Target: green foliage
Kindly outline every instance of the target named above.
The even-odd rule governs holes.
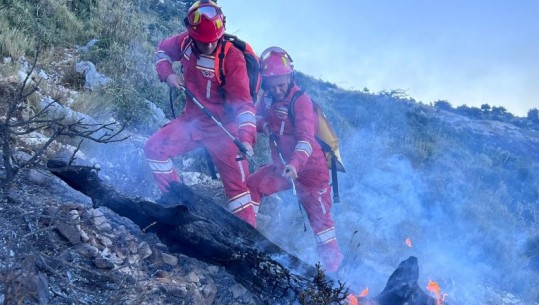
[[[316,266],[317,272],[310,286],[299,294],[298,300],[301,305],[310,305],[314,304],[321,305],[329,305],[344,304],[348,291],[340,281],[338,286],[334,288],[334,282],[327,279],[325,274],[318,263]]]
[[[146,35],[142,18],[142,16],[138,15],[132,1],[124,0],[120,0],[118,1],[100,1],[98,7],[98,12],[95,18],[95,22],[98,39],[106,41],[106,45],[119,45],[128,47],[131,42],[145,39]]]
[[[36,37],[29,34],[34,18],[30,11],[30,8],[22,1],[3,1],[0,7],[0,25],[2,29],[0,33],[0,55],[5,56],[19,56],[32,51],[35,47]]]
[[[29,68],[28,75],[22,82],[19,88],[11,83],[5,84],[0,82],[0,117],[4,118],[0,122],[0,144],[2,148],[1,160],[3,171],[0,181],[0,187],[3,191],[14,181],[16,176],[22,169],[37,166],[45,159],[50,148],[59,143],[69,143],[69,141],[80,141],[88,140],[100,143],[107,143],[119,141],[116,137],[124,128],[115,129],[115,122],[110,122],[103,124],[98,124],[93,121],[89,121],[82,117],[72,117],[63,112],[58,99],[42,100],[45,104],[34,103],[35,100],[40,99],[40,93],[45,85],[34,77],[34,73],[39,53]],[[16,158],[16,153],[25,145],[31,146],[28,158]],[[46,140],[28,144],[25,139],[34,134],[42,134]]]
[[[492,114],[495,115],[503,115],[507,114],[507,111],[505,107],[501,106],[499,107],[493,106],[491,109]]]
[[[34,55],[37,43],[44,49],[52,47],[64,46],[71,46],[81,42],[87,40],[94,35],[93,28],[91,20],[87,17],[92,8],[92,2],[88,3],[83,7],[80,3],[88,0],[61,2],[50,0],[20,1],[22,0],[3,0],[3,6],[0,6],[0,18],[2,25],[2,29],[9,29],[0,35],[0,52],[2,56],[11,56],[18,57],[24,55]]]
[[[452,111],[453,109],[451,105],[448,101],[444,100],[439,100],[435,102],[434,101],[434,106],[442,110],[448,111]]]
[[[92,18],[93,15],[96,14],[96,11],[98,0],[69,0],[67,1],[66,2],[66,7],[71,11],[79,18],[83,20]]]
[[[37,41],[47,51],[48,47],[83,45],[94,38],[98,41],[87,53],[80,54],[82,60],[89,60],[95,64],[99,72],[113,79],[112,83],[94,92],[83,92],[76,100],[76,106],[89,114],[104,118],[114,117],[131,127],[144,126],[149,130],[155,130],[159,127],[150,125],[148,101],[155,103],[170,117],[169,89],[157,80],[153,63],[153,54],[157,43],[162,39],[183,29],[182,21],[189,3],[170,0],[122,0],[116,1],[94,0],[34,0],[30,1],[14,0],[3,0],[0,6],[0,27],[5,30],[0,32],[0,52],[4,56],[32,55],[37,48]],[[495,153],[486,154],[484,147],[479,147],[471,134],[450,128],[429,112],[429,108],[418,104],[401,90],[377,93],[366,91],[345,91],[333,84],[315,79],[298,72],[295,79],[323,108],[334,126],[343,146],[353,146],[348,139],[356,139],[359,132],[372,135],[370,147],[376,148],[381,155],[403,154],[416,166],[424,168],[435,164],[454,147],[470,146],[469,151],[476,149],[493,161]],[[476,119],[510,120],[514,118],[502,107],[491,107],[485,103],[480,109],[466,106],[452,108],[448,101],[441,100],[434,103],[435,107]],[[478,187],[487,182],[501,181],[506,169],[495,167],[483,173],[483,181],[476,181]],[[71,88],[81,89],[83,78],[75,73],[64,73],[64,83]],[[538,110],[529,111],[526,123],[531,125],[539,123]],[[257,151],[267,151],[267,140],[261,137]],[[364,152],[348,152],[360,158]],[[260,162],[267,160],[268,155],[260,155]],[[176,104],[176,114],[183,107]],[[344,154],[345,161],[351,157]]]
[[[147,125],[148,109],[144,102],[146,100],[153,101],[164,109],[168,109],[168,89],[160,84],[155,75],[153,56],[155,49],[154,39],[158,41],[163,38],[152,35],[149,30],[151,24],[156,24],[159,16],[151,14],[143,14],[141,7],[148,9],[155,7],[152,1],[140,1],[136,2],[125,0],[111,2],[99,1],[97,18],[97,30],[99,34],[98,42],[84,58],[95,63],[100,72],[110,77],[115,81],[113,86],[108,88],[112,91],[107,95],[113,97],[110,103],[113,103],[118,119],[132,126],[139,124]],[[159,34],[164,35],[164,31],[169,31],[166,26],[160,28]],[[181,12],[177,9],[176,14]]]
[[[456,108],[456,113],[472,118],[477,119],[481,119],[483,114],[481,110],[479,108],[473,107],[469,107],[465,105],[461,105]]]
[[[92,34],[88,27],[89,25],[78,17],[64,5],[59,5],[52,1],[41,1],[41,5],[36,12],[35,16],[37,25],[37,28],[41,29],[38,33],[38,37],[45,42],[44,47],[60,46],[65,47],[70,46],[75,43],[79,43],[89,38]],[[70,29],[67,31],[64,29]]]
[[[0,16],[0,28],[4,29],[0,33],[0,54],[3,56],[17,56],[31,52],[35,49],[36,45],[35,40],[31,37],[27,35],[18,28],[14,27],[11,27],[7,19],[3,18],[5,16]]]
[[[142,107],[144,100],[153,101],[166,110],[168,91],[157,81],[153,64],[153,55],[157,42],[179,30],[185,9],[185,3],[173,1],[140,0],[136,1],[124,0],[115,1],[95,0],[65,0],[61,1],[45,0],[24,1],[20,0],[4,0],[0,7],[0,25],[4,30],[0,32],[0,52],[2,56],[33,56],[38,43],[44,54],[49,48],[68,47],[84,45],[91,39],[95,38],[97,42],[88,53],[81,54],[81,59],[90,61],[95,64],[99,72],[113,79],[114,84],[104,89],[107,97],[101,104],[111,103],[101,108],[119,111],[114,114],[121,121],[134,124],[146,121],[147,107]],[[74,88],[80,88],[80,77],[66,72],[66,84],[73,84]],[[84,108],[96,108],[95,105],[80,106]]]
[[[532,108],[534,109],[530,109],[527,114],[527,119],[536,124],[539,124],[539,110],[536,108]]]

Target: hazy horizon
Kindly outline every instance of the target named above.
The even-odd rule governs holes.
[[[521,1],[516,4],[499,1],[466,1],[436,2],[416,0],[401,3],[389,1],[343,1],[337,5],[333,2],[300,0],[291,2],[279,0],[248,5],[239,1],[220,0],[220,4],[227,18],[227,31],[238,36],[252,44],[256,52],[260,53],[268,46],[277,45],[286,49],[291,55],[298,70],[319,79],[333,83],[345,89],[360,90],[368,88],[370,92],[390,91],[396,89],[405,90],[410,97],[427,104],[439,100],[447,100],[454,108],[463,104],[476,107],[486,103],[492,106],[502,106],[516,116],[526,116],[528,111],[539,106],[535,96],[535,87],[539,80],[539,31],[539,20],[535,16],[539,9],[539,2]]]

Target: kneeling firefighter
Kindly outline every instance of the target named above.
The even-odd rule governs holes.
[[[265,94],[256,105],[257,116],[256,121],[257,131],[269,135],[272,163],[260,168],[250,176],[247,182],[253,202],[258,205],[262,197],[281,191],[293,188],[297,191],[298,200],[305,211],[316,238],[318,254],[327,272],[336,272],[344,259],[338,244],[331,209],[332,204],[331,197],[330,179],[325,156],[320,145],[315,139],[315,134],[317,118],[311,98],[301,90],[294,80],[294,72],[291,58],[287,52],[277,47],[272,47],[265,50],[260,57],[261,63],[262,86]],[[288,107],[293,100],[292,107]],[[293,115],[288,113],[293,110]]]

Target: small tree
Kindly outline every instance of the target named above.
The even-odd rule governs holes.
[[[501,106],[499,107],[493,106],[491,109],[492,114],[496,116],[502,116],[508,113],[505,107]]]
[[[461,114],[459,115],[464,115],[464,116],[468,115],[468,113],[469,109],[471,108],[466,105],[461,105],[459,106],[455,109],[456,113]]]
[[[444,100],[439,100],[434,102],[434,106],[442,110],[449,111],[453,111],[453,109],[451,105],[448,101]]]
[[[326,278],[326,276],[320,265],[321,264],[316,264],[317,271],[311,285],[299,294],[298,298],[299,304],[304,305],[318,304],[319,305],[333,305],[344,304],[346,297],[348,294],[348,289],[339,281],[338,285],[335,285],[333,281]]]
[[[538,124],[539,122],[539,110],[536,108],[532,108],[534,109],[530,109],[527,114],[527,119],[536,124]]]
[[[479,108],[475,107],[471,107],[467,109],[466,114],[469,117],[476,119],[481,119],[482,117],[482,112]]]
[[[489,112],[491,110],[491,106],[488,104],[482,104],[480,108],[483,112]]]
[[[63,137],[78,139],[79,143],[71,157],[70,164],[84,140],[89,140],[100,143],[105,143],[121,141],[126,138],[117,139],[118,134],[122,131],[123,127],[114,130],[116,122],[101,124],[89,123],[82,119],[72,122],[65,122],[64,117],[50,116],[49,111],[59,104],[57,100],[53,100],[34,113],[25,117],[22,112],[30,107],[28,98],[39,90],[39,80],[35,84],[30,78],[35,68],[38,56],[37,55],[31,67],[19,88],[7,85],[0,87],[0,145],[2,149],[2,158],[4,170],[4,175],[0,177],[0,187],[3,188],[10,184],[21,169],[27,168],[38,164],[41,158],[53,142]],[[45,134],[49,137],[45,142],[41,143],[29,158],[25,160],[15,160],[17,140],[22,136],[30,134],[35,132],[40,132]]]

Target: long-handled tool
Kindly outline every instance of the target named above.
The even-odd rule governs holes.
[[[209,172],[212,179],[212,180],[216,180],[218,179],[217,174],[215,167],[215,166],[207,149],[205,147],[204,149],[204,153],[206,160]],[[169,88],[169,100],[173,118],[176,118],[176,114],[174,108],[173,88]]]
[[[190,90],[183,86],[179,86],[191,100],[210,118],[226,133],[229,138],[233,140],[234,143],[239,149],[242,153],[254,162],[256,162],[253,157],[248,154],[248,151],[242,143],[224,127],[222,123],[203,105],[199,102]]]
[[[284,166],[285,165],[286,167],[286,161],[285,161],[280,148],[277,143],[276,138],[274,134],[270,133],[269,136],[270,139],[273,143],[281,160]],[[295,183],[293,179],[291,177],[290,179],[292,186],[293,195],[297,196],[296,190]]]
[[[173,118],[176,118],[176,114],[174,108],[173,90],[173,89],[174,88],[169,88],[169,101],[172,113]]]
[[[281,150],[277,143],[275,135],[273,133],[269,133],[269,137],[270,139],[273,143],[281,160],[284,166],[285,165],[286,167],[286,161],[285,161]],[[302,219],[304,226],[304,231],[308,231],[307,230],[305,222],[305,218],[300,204],[298,200],[298,205]],[[290,177],[290,179],[292,186],[293,196],[297,196],[296,190],[295,183],[292,177]]]

